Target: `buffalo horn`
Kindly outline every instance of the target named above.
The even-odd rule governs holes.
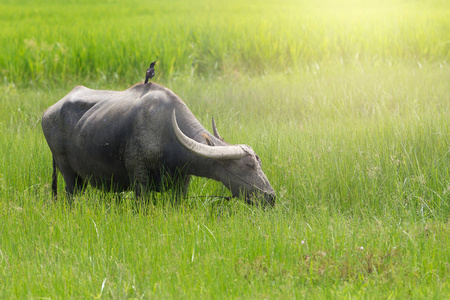
[[[172,124],[174,132],[178,140],[185,148],[194,153],[201,156],[213,159],[224,159],[222,160],[231,159],[236,159],[241,158],[246,155],[246,152],[240,147],[236,145],[224,146],[208,146],[204,144],[198,142],[188,137],[182,132],[177,123],[176,118],[175,110],[173,110],[172,117]]]

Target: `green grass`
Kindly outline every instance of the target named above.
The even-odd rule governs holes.
[[[246,298],[374,298],[445,298],[450,292],[449,278],[450,266],[450,130],[449,5],[444,1],[399,2],[374,5],[369,2],[347,1],[342,7],[329,3],[288,2],[284,4],[235,2],[224,4],[172,2],[168,4],[146,3],[133,6],[117,2],[59,4],[4,1],[0,6],[0,71],[4,81],[0,85],[0,288],[0,298]],[[112,194],[91,189],[76,198],[72,208],[64,201],[51,202],[51,156],[39,125],[43,111],[79,84],[102,89],[123,89],[140,80],[153,56],[159,60],[157,81],[177,92],[207,129],[214,115],[220,133],[229,143],[247,143],[263,159],[263,168],[278,196],[276,206],[266,211],[245,204],[240,198],[227,201],[207,195],[230,195],[219,182],[194,177],[187,199],[173,207],[170,194],[154,194],[155,202],[146,206],[135,202],[132,193]],[[59,176],[59,191],[65,187]]]
[[[194,75],[202,77],[225,75],[259,75],[269,71],[295,71],[308,65],[330,61],[334,62],[363,61],[390,63],[401,61],[448,63],[450,50],[450,33],[449,8],[445,1],[383,1],[375,5],[370,1],[340,1],[338,6],[332,1],[323,1],[313,4],[308,1],[286,1],[283,5],[270,1],[221,1],[213,5],[208,1],[198,0],[187,3],[183,1],[156,2],[129,1],[125,4],[118,1],[99,1],[93,4],[67,1],[63,3],[19,1],[0,4],[0,71],[4,81],[20,86],[33,86],[89,83],[93,81],[119,83],[133,83],[142,79],[148,64],[155,58],[159,61],[156,79],[172,79],[178,76]]]

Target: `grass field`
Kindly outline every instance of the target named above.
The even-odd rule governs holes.
[[[21,298],[237,298],[242,299],[283,298],[445,299],[450,293],[450,81],[450,5],[445,1],[360,1],[328,2],[288,1],[279,6],[272,2],[229,1],[213,3],[199,0],[164,3],[107,1],[68,1],[63,4],[44,1],[3,1],[0,5],[0,195],[0,299]],[[136,204],[131,193],[117,195],[90,189],[69,208],[64,200],[51,202],[51,155],[41,130],[40,119],[44,110],[79,84],[101,89],[124,89],[142,79],[151,60],[158,59],[156,81],[177,92],[207,129],[214,115],[221,135],[229,142],[249,144],[263,160],[263,169],[278,195],[275,208],[263,210],[245,204],[242,199],[225,200],[208,195],[230,195],[229,191],[216,181],[194,178],[187,198],[178,205],[169,204],[171,196],[155,194],[156,203],[143,206]],[[60,176],[59,191],[65,187]]]

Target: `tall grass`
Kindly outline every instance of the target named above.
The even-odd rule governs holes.
[[[29,86],[66,83],[75,84],[101,80],[105,82],[122,83],[132,83],[141,80],[149,62],[156,59],[160,62],[157,69],[157,79],[168,79],[177,76],[196,76],[252,74],[256,75],[271,71],[296,70],[310,64],[330,61],[345,62],[349,61],[394,62],[406,60],[445,63],[449,60],[449,38],[450,26],[448,6],[444,2],[434,1],[412,3],[405,1],[372,3],[361,1],[334,2],[324,1],[313,5],[307,1],[288,1],[281,5],[266,1],[256,3],[237,1],[218,2],[213,4],[206,1],[197,1],[188,4],[181,1],[157,2],[127,1],[127,3],[101,1],[97,3],[71,2],[62,3],[44,2],[40,5],[26,2],[0,5],[0,71],[4,81],[20,86]]]
[[[318,298],[445,298],[450,292],[449,275],[450,155],[449,7],[445,1],[399,1],[374,3],[361,1],[307,3],[294,1],[283,3],[208,2],[132,3],[79,1],[72,3],[5,1],[0,4],[0,71],[4,81],[0,85],[0,282],[0,298]],[[125,89],[140,79],[152,58],[160,60],[155,80],[169,87],[181,97],[207,129],[214,115],[220,134],[230,143],[249,143],[263,160],[263,169],[277,193],[276,207],[265,211],[245,204],[240,198],[227,201],[210,195],[230,195],[220,183],[202,178],[193,178],[187,199],[173,206],[170,193],[150,195],[155,199],[146,205],[136,202],[132,193],[113,194],[89,188],[69,208],[64,199],[55,203],[51,199],[51,155],[40,128],[41,113],[79,83],[99,89]],[[58,188],[62,191],[65,184],[60,176]]]
[[[341,68],[340,71],[324,66],[322,71],[315,70],[315,75],[309,72],[300,77],[286,76],[247,80],[224,87],[213,86],[213,96],[205,95],[206,99],[197,99],[201,89],[208,89],[208,82],[185,97],[195,106],[209,106],[207,117],[225,114],[223,123],[225,132],[246,132],[244,136],[232,139],[235,144],[245,140],[259,150],[268,152],[264,165],[279,182],[278,190],[303,209],[314,198],[316,202],[314,206],[324,206],[343,212],[352,212],[365,215],[368,211],[382,215],[395,202],[400,205],[396,209],[408,207],[407,211],[429,216],[436,213],[446,220],[449,212],[447,181],[450,145],[448,121],[450,105],[447,100],[450,84],[445,80],[449,75],[449,70],[432,67],[422,70],[418,66],[400,67],[384,67],[361,70]],[[204,124],[210,121],[204,118]]]

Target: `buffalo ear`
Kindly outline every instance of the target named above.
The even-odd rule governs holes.
[[[208,135],[209,134],[203,133],[202,135],[205,140],[207,144],[207,145],[211,146],[215,146],[214,142],[211,139]]]

